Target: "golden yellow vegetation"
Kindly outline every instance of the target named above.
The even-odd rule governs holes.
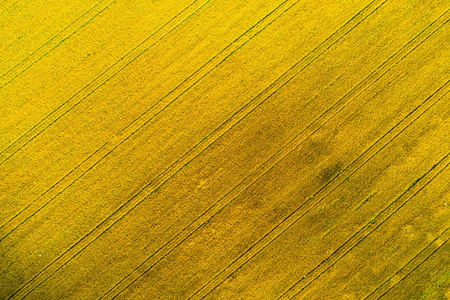
[[[0,0],[0,299],[450,299],[450,22],[450,3],[445,0],[318,0],[220,0],[136,1]]]

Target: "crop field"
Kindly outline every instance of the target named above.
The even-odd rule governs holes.
[[[0,0],[0,299],[231,299],[315,299],[320,300],[359,299],[450,299],[450,0],[163,0]]]

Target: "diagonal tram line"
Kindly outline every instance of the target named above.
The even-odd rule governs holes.
[[[105,142],[100,148],[95,151],[85,159],[78,165],[62,178],[59,180],[39,196],[33,201],[27,205],[21,210],[15,214],[3,224],[0,227],[0,243],[9,233],[2,236],[2,231],[8,231],[8,228],[13,228],[14,226],[13,221],[17,220],[18,217],[25,213],[29,210],[32,210],[32,206],[34,205],[54,188],[65,181],[64,180],[76,172],[82,165],[86,163],[94,157],[103,149],[108,145]]]
[[[230,194],[236,189],[236,187],[221,199],[214,204],[206,211],[178,234],[168,242],[162,247],[157,250],[157,252],[161,251],[164,248],[178,238],[181,234],[184,231],[188,228],[199,222],[199,220],[207,218],[211,218],[209,217],[205,217],[206,213],[207,213],[214,208],[218,206],[220,206],[220,202]],[[313,122],[307,127],[311,127],[329,111],[330,111],[330,109],[322,115]],[[252,174],[246,178],[239,184],[237,185],[239,186],[244,182],[245,182],[255,174]],[[136,268],[135,271],[140,268],[141,268],[143,264],[149,260],[153,255],[152,256]],[[280,88],[276,89],[276,91],[269,95],[269,97],[271,96],[287,83],[286,81]],[[272,159],[280,153],[276,153],[278,154],[273,155],[264,165],[269,161],[274,160]],[[303,68],[288,80],[289,81],[299,73]],[[294,141],[292,141],[287,144],[290,144]],[[102,298],[106,296],[106,294],[105,294]],[[219,209],[220,211],[223,207]],[[258,170],[254,172],[256,173]],[[183,242],[185,239],[184,237]],[[337,104],[336,102],[335,105]]]
[[[445,242],[436,249],[421,262],[412,270],[402,278],[401,279],[401,280],[397,282],[385,292],[377,299],[381,299],[384,296],[393,288],[399,283],[405,279],[414,271],[424,263],[430,258],[439,250],[445,246],[449,241],[450,239],[446,239]]]
[[[19,226],[25,222],[27,220],[23,220],[18,226],[16,226],[8,233],[2,238],[0,240],[5,238],[7,236]],[[126,141],[121,141],[120,144],[115,146],[107,155],[113,151],[116,148],[122,143]],[[270,23],[266,25],[263,29],[258,31],[257,33],[261,32],[261,31],[273,22],[275,20],[271,20]],[[80,177],[82,176],[88,171],[94,167],[92,165],[87,171],[83,173]],[[25,219],[28,219],[33,216],[36,212],[35,212],[30,216]],[[276,17],[276,19],[282,15],[282,12],[280,15]],[[291,5],[288,9],[292,7],[294,5]],[[236,49],[233,53],[238,50]],[[53,199],[57,196],[56,194],[56,196],[51,199]],[[294,4],[298,2],[297,0]],[[225,59],[221,61],[222,63]],[[60,195],[58,194],[63,193],[61,192],[57,194]],[[144,123],[141,127],[144,125],[145,125]],[[134,134],[135,132],[131,133]],[[84,238],[80,239],[83,240]],[[227,58],[229,56],[228,54]],[[97,225],[96,229],[98,227]],[[113,215],[115,214],[114,212]],[[287,2],[286,0],[285,2]],[[285,11],[287,11],[286,9]],[[127,138],[129,138],[128,136]],[[47,202],[46,204],[48,204]],[[103,225],[103,222],[102,223]]]
[[[159,261],[163,258],[174,249],[172,248],[173,249],[170,249],[168,253],[164,254],[162,258],[158,259],[158,261],[152,264],[152,265],[150,268],[152,267]],[[179,238],[182,239],[178,244],[182,243],[182,242],[190,236],[193,232],[190,233],[186,235],[189,235],[184,238]],[[145,262],[139,266],[135,269],[135,271],[136,273],[138,269],[142,267],[142,266]],[[223,209],[227,204],[223,204],[225,205],[220,208],[215,211],[219,211]],[[167,243],[171,243],[174,239],[178,238],[178,235],[175,237],[170,241]],[[218,205],[218,203],[222,201],[222,199],[212,206],[213,207],[217,205]],[[159,251],[167,245],[168,244],[166,244],[157,251]],[[148,260],[152,258],[154,254],[147,259]],[[147,269],[147,270],[142,271],[140,272],[145,272],[149,270]],[[207,219],[213,217],[211,216],[209,217],[207,217]],[[195,229],[193,229],[194,231],[198,229],[198,227]],[[138,275],[138,277],[142,276],[142,274],[140,275]],[[213,216],[216,213],[212,213]],[[188,226],[188,227],[192,225],[192,223]],[[174,248],[177,247],[178,246],[177,244]],[[245,181],[247,178],[243,180]],[[197,220],[193,222],[193,223],[197,221]],[[134,281],[138,279],[136,277],[136,279]],[[199,228],[201,225],[200,223]],[[424,29],[423,33],[425,31]],[[202,214],[201,218],[203,216]],[[413,51],[415,48],[414,46],[414,48]],[[269,159],[270,160],[273,158]]]
[[[51,186],[36,199],[33,201],[7,221],[4,224],[0,225],[0,230],[6,226],[16,218],[23,213],[37,201],[48,193],[67,178],[84,164],[96,157],[96,153],[101,153],[102,150],[108,150],[112,151],[111,148],[118,143],[118,135],[111,140],[105,143],[74,168],[66,175]],[[33,139],[37,137],[37,135],[30,140],[5,159],[2,161],[0,161],[0,165],[6,161],[27,144]],[[39,134],[49,127],[64,115],[62,115],[55,120],[44,129]],[[195,13],[202,7],[211,0],[207,0],[201,7],[194,11]],[[181,12],[176,16],[171,19],[174,19],[184,11],[190,7],[188,6]],[[137,49],[141,44],[145,43],[145,40],[139,45],[134,48]],[[177,26],[184,22],[187,18],[186,18],[177,25]],[[199,0],[195,0],[191,5],[198,1]],[[0,235],[0,242],[3,238]],[[0,156],[0,160],[1,160],[3,152]],[[102,73],[108,72],[107,70]],[[87,170],[89,170],[94,166],[90,166],[92,167]],[[191,14],[187,17],[189,17],[193,14]],[[59,107],[61,107],[65,104],[63,104]],[[54,111],[56,111],[60,108],[58,108]],[[148,40],[151,36],[146,39]],[[35,127],[39,125],[38,123]],[[103,156],[100,160],[104,158]],[[75,181],[79,179],[77,178]],[[80,102],[84,99],[83,98]]]
[[[427,256],[425,260],[423,261],[415,268],[404,277],[398,282],[397,282],[387,291],[381,295],[378,299],[381,299],[384,295],[385,297],[386,293],[396,286],[399,283],[405,279],[415,270],[428,260],[430,258],[438,251],[442,249],[448,243],[450,239],[447,239],[445,242],[436,249],[428,256]]]
[[[379,6],[371,10],[368,9],[375,4],[382,1],[372,1],[369,5],[340,28],[331,36],[317,47],[313,50],[304,58],[308,58],[308,56],[313,56],[310,60],[305,62],[306,65],[308,65],[319,56],[325,52],[329,48],[339,40],[362,21],[361,19],[365,19],[368,15],[365,15],[366,11],[364,10],[369,10],[369,15],[372,13],[379,8]],[[109,217],[96,227],[84,237],[82,238],[74,245],[64,253],[58,258],[53,261],[49,266],[73,249],[76,249],[76,246],[94,231],[98,229],[102,228],[102,225],[108,225],[107,221],[111,222],[110,218],[116,215],[128,202],[127,202]],[[302,59],[293,67],[280,77],[280,79],[284,75],[289,74],[290,71],[294,71],[295,75],[307,67],[300,64],[304,59]],[[296,71],[295,66],[300,66],[302,67],[300,71]],[[134,203],[131,209],[143,201],[143,199],[137,203]],[[39,273],[32,280],[41,274],[44,270]],[[174,175],[170,175],[166,181],[172,177]],[[114,221],[106,230],[115,223]],[[387,1],[383,1],[380,6],[386,2]],[[348,29],[347,27],[351,27],[348,31],[344,31]],[[188,164],[189,163],[185,163],[182,167]],[[135,196],[133,198],[128,201],[132,201]],[[129,212],[129,210],[125,212],[125,214]],[[320,52],[317,55],[316,52]],[[93,239],[95,240],[98,236]],[[289,80],[293,79],[291,77]]]
[[[82,88],[68,99],[61,104],[9,146],[0,152],[0,165],[11,158],[15,154],[32,141],[52,125],[67,114],[89,96],[119,73],[147,51],[171,32],[181,25],[193,15],[212,0],[208,0],[197,7],[193,5],[199,2],[199,0],[195,0],[177,14],[151,34],[105,70],[89,82]],[[170,23],[177,22],[178,17],[185,17],[166,32],[163,31],[164,28],[170,26]],[[151,41],[152,37],[156,36],[160,32],[162,32],[160,37],[156,37],[155,41]],[[189,11],[193,8],[193,12]],[[187,16],[183,16],[186,12]],[[78,100],[79,96],[82,99]]]
[[[443,14],[420,33],[413,39],[404,46],[401,50],[408,46],[412,44],[410,43],[414,40],[424,32],[426,32],[429,28],[434,29],[434,27],[430,27],[434,24],[437,25],[438,28],[434,30],[424,39],[416,45],[407,53],[399,60],[401,60],[414,50],[426,40],[434,33],[438,30],[448,22],[448,19],[446,20],[441,24],[436,22],[440,19],[446,14],[447,14],[448,10]],[[252,246],[248,251],[250,250],[262,240],[271,235],[273,231],[274,230],[278,228],[283,223],[289,219],[291,219],[293,214],[298,214],[298,210],[303,207],[306,203],[304,203],[295,211],[273,229]],[[240,258],[247,254],[245,253],[244,253],[229,265],[228,267],[214,277],[217,277],[227,269],[231,267],[232,267],[232,265],[236,263],[237,260],[242,260],[242,258]],[[318,191],[314,194],[314,196],[318,194],[320,192],[331,183],[334,179],[338,177],[343,177],[338,175],[341,175],[339,174]],[[444,88],[448,88],[447,83],[448,85],[448,81],[432,95],[427,100],[440,91]],[[365,152],[348,166],[341,173],[341,174],[345,173],[345,171],[363,155],[367,152]],[[380,76],[380,77],[387,73],[390,70],[388,70]],[[407,117],[417,110],[417,108],[412,112],[407,116]],[[376,144],[374,144],[367,150],[369,150]],[[386,135],[390,133],[393,130],[391,129]],[[399,49],[398,53],[402,52]],[[448,90],[444,95],[448,93]],[[394,54],[392,57],[396,56]],[[443,96],[438,99],[438,100],[443,97]],[[364,165],[367,161],[363,163]],[[359,169],[361,166],[357,168]],[[370,77],[370,76],[371,75],[367,76]],[[378,142],[379,141],[375,142],[378,143]],[[289,225],[290,226],[293,224]],[[202,289],[204,288],[203,286]]]
[[[300,0],[285,0],[281,3],[265,16],[239,36],[228,45],[210,59],[168,93],[159,101],[151,106],[143,112],[135,119],[117,134],[120,135],[127,131],[131,127],[137,127],[139,130],[158,114],[187,92],[219,66],[235,53],[246,45],[250,41],[274,22],[294,6],[300,2]],[[184,84],[188,86],[172,100],[167,103],[163,102],[162,101],[172,95],[176,91],[183,88]],[[277,15],[274,13],[288,6],[286,9]],[[162,110],[158,111],[158,105],[162,106]],[[206,69],[209,65],[213,65],[210,69]],[[243,106],[246,107],[249,103]],[[228,121],[227,119],[224,123]]]
[[[303,279],[301,279],[282,295],[279,299],[292,299],[299,295],[312,283],[317,279],[349,252],[360,244],[365,238],[371,234],[394,215],[412,199],[416,196],[426,187],[450,165],[450,152],[449,152],[427,171],[417,182],[413,182],[411,186],[409,187],[399,196],[373,218],[373,222],[369,222],[360,228],[357,232],[317,266],[306,275],[306,276],[315,277],[313,278],[302,287],[299,287],[299,285]],[[373,227],[369,226],[375,222],[376,226]],[[324,270],[318,269],[322,266],[324,266]],[[321,272],[315,276],[312,274]]]
[[[450,226],[444,230],[444,231],[425,247],[412,258],[401,267],[392,275],[388,278],[376,288],[367,296],[363,300],[376,297],[379,299],[381,298],[397,285],[405,279],[438,251],[447,244],[450,239]],[[377,297],[380,292],[382,294]],[[422,258],[423,254],[426,256]],[[383,287],[385,289],[383,293]]]
[[[104,11],[104,10],[117,1],[115,0],[104,7],[100,5],[106,1],[101,0],[90,8],[64,28],[57,33],[51,38],[29,54],[23,59],[0,76],[0,80],[7,76],[15,70],[21,66],[25,65],[25,62],[32,60],[35,55],[39,55],[41,50],[46,52],[35,60],[31,62],[23,70],[19,71],[15,74],[13,74],[11,79],[6,79],[5,83],[0,83],[0,89],[1,89],[11,82],[17,77],[24,72],[34,64],[40,60],[50,52],[52,51],[78,31],[81,28],[87,25],[91,21]],[[80,22],[83,24],[77,28],[72,32],[68,34],[65,38],[63,36],[58,43],[57,39],[67,31],[69,31]],[[46,49],[47,46],[51,47],[51,43],[54,41],[57,42],[57,45],[47,50]],[[90,16],[90,14],[93,10],[95,15]],[[100,11],[94,11],[97,7],[99,7]],[[87,21],[83,19],[88,18]]]
[[[249,110],[250,104],[260,97],[266,93],[269,93],[271,88],[273,89],[276,84],[280,83],[281,78],[292,75],[288,73],[294,72],[294,75],[285,82],[283,83],[281,87],[277,88],[277,90],[286,84],[294,77],[300,72],[307,67],[313,62],[327,50],[339,40],[333,40],[334,35],[320,45],[313,50],[301,60],[293,66],[270,85],[264,91],[259,94],[248,103],[242,107],[239,111],[235,112],[230,118],[225,121],[217,128],[198,143],[190,150],[187,152],[168,168],[166,170],[170,169],[174,165],[180,161],[200,145],[207,140],[212,136],[213,136],[222,129],[226,123],[232,121],[234,117],[244,114],[248,114],[245,109]],[[142,121],[138,128],[126,137],[125,140],[120,141],[120,136],[116,136],[114,142],[109,142],[103,145],[100,149],[96,150],[97,153],[103,147],[109,146],[109,152],[100,159],[101,160],[112,152],[116,148],[126,141],[128,139],[138,130],[139,130],[152,119],[147,119],[149,120]],[[232,54],[238,50],[243,46],[241,45],[230,54],[229,54],[223,59],[219,63],[219,64],[223,62]],[[64,179],[64,177],[51,187],[38,198],[39,199],[51,189]],[[193,84],[188,88],[190,88],[195,84],[201,79],[205,77],[208,74],[205,74]],[[81,177],[88,171],[95,166],[91,166],[91,167],[75,180],[76,181]],[[259,30],[256,35],[267,27],[266,25],[263,29]],[[296,67],[300,68],[300,71],[295,71]],[[158,175],[157,178],[161,176],[165,171]],[[256,105],[257,107],[263,103],[261,102]],[[75,169],[79,168],[84,161],[79,165]],[[11,222],[15,217],[12,219],[7,222],[7,223]],[[272,21],[270,21],[268,25],[272,24]],[[17,216],[21,214],[21,212],[15,215]],[[5,224],[0,227],[1,228],[5,227]],[[374,3],[374,0],[368,7]],[[374,11],[380,7],[377,6]],[[327,42],[329,41],[331,42],[328,45]],[[1,237],[0,240],[1,241],[4,237]],[[75,170],[73,170],[68,173],[71,173]],[[153,118],[156,116],[154,115],[151,117]],[[148,185],[152,184],[151,181]],[[51,200],[56,197],[55,195]],[[383,4],[387,1],[385,1],[381,4]],[[301,65],[302,62],[305,65]],[[92,153],[91,156],[95,156]],[[100,161],[98,161],[94,164],[96,164]],[[367,17],[365,15],[364,19]],[[339,39],[343,37],[341,36]],[[318,54],[315,52],[319,52]],[[265,101],[266,99],[262,100]],[[178,97],[181,95],[177,96]],[[171,101],[172,102],[175,100]],[[253,109],[255,108],[250,108]],[[110,145],[115,145],[113,146]]]
[[[82,167],[83,165],[96,158],[97,153],[101,154],[103,150],[111,150],[113,144],[117,146],[117,138],[116,136],[115,144],[111,141],[105,143],[91,154],[74,168],[62,178],[55,183],[51,186],[36,199],[27,205],[18,212],[8,220],[4,224],[0,225],[0,231],[6,227],[11,227],[10,224],[13,221],[19,216],[25,212],[40,199],[44,197],[47,194],[53,189],[59,185],[60,183],[69,178],[69,176]],[[93,168],[98,161],[95,164],[90,166],[87,171],[84,172],[83,175],[88,171]],[[0,242],[4,238],[0,236]],[[0,166],[1,165],[4,161],[0,162]],[[74,182],[79,179],[78,177]],[[104,158],[103,156],[100,160]],[[68,185],[65,189],[69,187]],[[52,123],[56,122],[56,120],[53,122]]]
[[[29,204],[2,225],[0,225],[0,229],[2,229],[23,213],[33,205],[41,198],[56,186],[62,182],[78,169],[89,160],[97,154],[102,152],[99,150],[109,151],[106,155],[100,158],[101,161],[105,157],[118,146],[117,143],[121,144],[132,135],[136,132],[131,133],[124,140],[120,141],[121,135],[125,135],[124,133],[131,125],[135,124],[135,127],[139,126],[138,131],[152,119],[145,120],[143,117],[165,98],[167,97],[192,78],[200,71],[206,66],[217,58],[223,53],[235,43],[247,34],[252,33],[252,30],[257,29],[259,24],[264,24],[263,21],[267,19],[272,14],[283,6],[284,4],[290,2],[286,0],[277,7],[258,22],[241,35],[214,57],[212,58],[175,88],[171,91],[157,103],[143,113],[125,128],[120,131],[113,139],[103,145],[79,164],[61,179],[54,184],[43,193],[35,200]],[[263,29],[258,31],[245,42],[246,43],[272,23],[275,20],[271,20],[268,24],[263,27]],[[207,75],[207,74],[213,70],[211,69],[193,84],[181,93],[184,93]],[[231,55],[242,47],[244,45],[241,45],[218,63],[220,64],[224,61]],[[168,105],[166,105],[157,113],[160,113]],[[297,3],[297,0],[291,7]],[[150,117],[156,117],[156,114]],[[280,15],[274,19],[276,19],[282,15]],[[217,65],[213,67],[213,69],[218,66]],[[92,169],[92,165],[88,170]],[[84,175],[84,172],[80,177]],[[95,164],[99,162],[98,160]],[[75,181],[79,179],[78,177]]]
[[[434,101],[429,102],[433,97],[447,85],[450,81],[447,81],[445,85],[440,88],[429,97],[419,106],[407,115],[404,119],[400,120],[397,124],[370,146],[370,147],[354,160],[342,171],[317,191],[304,203],[291,213],[282,221],[255,243],[244,253],[232,262],[224,269],[193,295],[195,295],[199,293],[221,276],[224,277],[225,271],[234,267],[234,270],[228,272],[226,278],[218,283],[213,289],[220,285],[225,279],[229,277],[265,248],[286,230],[289,228],[309,211],[318,204],[345,181],[345,178],[336,184],[336,180],[350,176],[356,172],[366,164],[371,159],[375,156],[428,110],[447,94],[450,90],[446,90],[445,94]],[[309,204],[313,199],[317,199],[321,192],[326,194],[321,196],[317,202]],[[410,119],[414,119],[402,127],[399,125]],[[378,150],[376,146],[386,139],[390,139],[385,143],[380,145]],[[422,111],[418,109],[426,102],[428,102],[426,106],[422,107]],[[369,157],[364,160],[365,155]],[[334,187],[330,184],[335,183]],[[240,265],[237,261],[241,261]],[[311,205],[308,207],[304,206]],[[211,289],[208,293],[212,291]]]
[[[337,42],[338,40],[329,43],[329,45],[325,45],[328,40],[332,40],[331,36],[330,38],[317,47],[301,60],[293,66],[276,80],[267,88],[248,103],[238,111],[232,115],[229,119],[224,122],[215,130],[203,139],[189,151],[184,155],[177,160],[173,165],[175,164],[183,158],[199,145],[206,140],[215,134],[221,128],[234,117],[239,113],[250,105],[252,101],[253,101],[265,93],[277,83],[281,78],[286,76],[290,76],[289,72],[293,72],[297,66],[301,70],[297,72],[286,82],[282,85],[286,84],[300,72],[307,67],[312,63],[327,50]],[[92,157],[103,148],[110,150],[104,150],[109,152],[103,157],[99,159],[101,160],[105,157],[117,147],[117,143],[122,144],[125,140],[119,141],[120,136],[118,135],[110,141],[104,144],[86,159],[72,170],[65,176],[49,188],[34,201],[20,212],[13,217],[0,227],[2,229],[9,223],[22,213],[35,202],[46,194],[52,189],[65,179],[83,164]],[[139,130],[152,119],[147,119],[140,122],[139,126],[136,131]],[[124,139],[130,138],[135,132],[133,132]],[[317,54],[314,53],[319,51],[323,51],[315,57],[312,57]],[[225,57],[220,63],[221,63],[231,55],[232,53]],[[335,107],[336,103],[328,109],[330,110]],[[142,115],[146,114],[150,109],[141,115],[138,119],[142,117]],[[233,53],[238,50],[242,47],[242,45],[236,49]],[[200,79],[204,78],[208,74],[204,74]],[[299,65],[304,62],[305,65],[300,67]],[[189,87],[190,88],[200,80],[197,80],[194,84]],[[386,0],[381,5],[374,9],[377,10]],[[321,46],[323,46],[324,50],[320,50]],[[85,171],[80,177],[81,177],[88,171]],[[372,5],[375,1],[368,5],[368,6]],[[92,169],[92,165],[88,170]],[[162,173],[157,176],[158,177],[162,175]],[[152,118],[156,116],[153,114]],[[173,167],[171,165],[168,169]],[[2,238],[4,237],[0,237],[0,242]],[[137,122],[136,120],[131,123]],[[255,34],[258,34],[261,30]],[[99,163],[97,161],[95,164]],[[75,181],[79,179],[78,177]]]
[[[132,126],[127,126],[129,133],[124,130],[122,134],[117,136],[107,143],[103,145],[81,163],[78,165],[63,178],[53,185],[48,189],[29,205],[0,227],[0,229],[5,230],[5,227],[11,227],[10,232],[20,225],[27,219],[28,219],[60,194],[78,180],[121,145],[127,141],[133,135],[151,121],[157,114],[162,112],[162,109],[149,119],[144,120],[142,117],[146,112],[137,118],[142,119],[140,123],[135,121],[131,122],[134,123],[136,128],[135,131]],[[24,218],[18,226],[14,225],[11,225],[11,222],[37,201],[40,199],[77,169],[83,164],[96,155],[96,153],[102,154],[102,150],[108,152],[105,154],[86,170],[61,191],[59,192],[41,207],[34,211],[32,211],[30,216]],[[224,126],[228,122],[237,116],[241,116],[239,114],[243,109],[252,103],[247,103],[243,108],[234,114],[211,133],[203,139],[181,157],[174,163],[156,177],[155,180],[164,174],[168,170],[194,150],[199,145],[200,145],[212,135]],[[243,46],[238,44],[239,47],[228,54],[224,58],[220,60],[219,64],[223,63],[224,61]],[[264,27],[254,34],[252,38],[262,31],[275,20],[269,20],[268,24],[264,24]],[[206,76],[212,69],[211,69],[199,79],[195,79],[197,80],[187,88],[189,89]],[[276,9],[252,27],[253,28],[272,13],[276,10]],[[9,232],[5,236],[0,237],[0,241],[11,233]],[[180,95],[175,98],[169,104],[175,101]],[[163,109],[169,105],[165,104],[163,108]],[[188,90],[187,89],[181,93],[183,94]],[[123,135],[127,136],[122,140]],[[276,18],[280,17],[282,13],[276,17]],[[172,90],[166,97],[173,92]],[[250,29],[246,31],[250,33]],[[153,182],[149,182],[148,186]],[[218,67],[217,65],[212,68]],[[247,42],[252,39],[250,39],[245,42]],[[298,2],[297,0],[294,4]],[[278,8],[282,6],[281,4]]]

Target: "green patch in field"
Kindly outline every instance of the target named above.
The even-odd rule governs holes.
[[[450,271],[447,270],[442,276],[424,291],[420,299],[423,300],[429,299],[429,297],[437,292],[437,293],[441,293],[444,287],[444,285],[446,285],[450,284]]]
[[[376,193],[372,193],[368,196],[361,202],[355,207],[355,210],[357,210],[366,203],[371,200]]]

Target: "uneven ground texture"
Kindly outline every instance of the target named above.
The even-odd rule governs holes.
[[[324,299],[450,299],[450,0],[131,0],[0,0],[0,299]]]

